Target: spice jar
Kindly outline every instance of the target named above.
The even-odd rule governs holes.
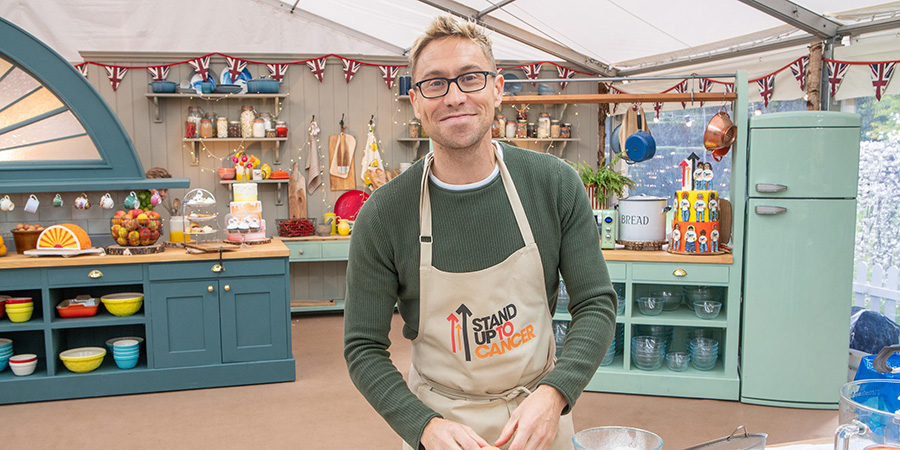
[[[253,123],[256,116],[256,112],[252,106],[242,106],[241,109],[240,119],[241,127],[241,137],[246,138],[253,137]],[[264,134],[264,126],[263,128],[263,136]]]
[[[221,138],[228,137],[228,122],[227,118],[223,117],[218,117],[216,124],[216,137]]]
[[[527,126],[527,137],[530,138],[535,138],[537,137],[537,133],[535,123],[528,123]]]
[[[560,138],[567,139],[571,138],[571,124],[569,123],[564,123],[560,128]]]
[[[549,137],[550,133],[550,120],[549,113],[545,112],[541,112],[539,116],[537,127],[536,137],[538,138],[545,139]]]
[[[516,123],[515,138],[527,138],[527,125],[525,119],[518,119]]]
[[[276,121],[275,123],[276,137],[283,138],[287,138],[288,128],[285,121]]]
[[[189,109],[188,116],[186,120],[185,137],[188,138],[194,138],[198,137],[198,131],[201,119],[203,118],[203,114],[202,109],[198,106],[190,106]],[[188,125],[189,122],[192,125]]]
[[[511,120],[509,121],[508,121],[506,125],[505,136],[507,138],[514,138],[516,135],[516,122]]]
[[[558,119],[551,119],[550,124],[551,122],[550,129],[550,138],[559,138],[560,136],[560,123]]]
[[[200,122],[199,133],[199,137],[204,139],[213,137],[213,131],[212,122],[208,118],[203,118]]]
[[[271,128],[265,130],[265,137],[268,138],[275,138],[276,136],[276,130]]]
[[[411,119],[408,124],[408,138],[419,138],[421,131],[421,124],[418,119]]]
[[[273,118],[271,114],[272,113],[262,112],[258,114],[259,118],[263,119],[265,127],[265,129],[274,129],[275,127]]]
[[[239,121],[230,121],[228,124],[228,131],[227,136],[230,138],[241,138],[241,125]]]
[[[501,128],[502,130],[499,120],[495,119],[492,123],[491,130],[491,134],[492,138],[497,138],[501,137]]]
[[[494,121],[494,125],[496,126],[497,130],[497,134],[492,137],[499,138],[504,138],[506,129],[506,121],[505,117],[501,114],[496,114]]]
[[[264,120],[260,118],[253,119],[252,128],[252,138],[265,138],[265,129]]]
[[[208,113],[207,112],[204,116],[205,118],[210,120],[210,123],[212,127],[212,136],[210,137],[215,137],[216,135],[217,114],[212,112]]]

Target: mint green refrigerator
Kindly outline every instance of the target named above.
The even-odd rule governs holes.
[[[741,341],[741,402],[756,404],[808,408],[837,409],[839,401],[839,388],[846,380],[847,370],[861,117],[857,114],[802,111],[755,116],[750,119],[748,161],[748,197],[746,215]]]

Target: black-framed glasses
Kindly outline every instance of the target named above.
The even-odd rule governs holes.
[[[415,85],[420,91],[423,97],[430,99],[442,97],[449,92],[449,87],[451,83],[456,83],[460,91],[467,93],[479,91],[485,88],[488,76],[496,76],[497,72],[487,71],[472,71],[460,75],[454,78],[435,77],[417,82]]]

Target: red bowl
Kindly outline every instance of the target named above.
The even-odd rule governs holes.
[[[232,168],[219,168],[218,171],[220,178],[224,180],[230,180],[235,178],[236,174],[236,169]]]
[[[15,298],[10,298],[6,299],[6,304],[16,304],[33,303],[33,299],[30,297],[13,297]]]

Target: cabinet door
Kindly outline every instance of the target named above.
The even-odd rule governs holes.
[[[838,390],[846,380],[854,239],[855,200],[819,200],[751,199],[748,203],[742,333],[742,396],[763,400],[837,405],[839,399]],[[784,208],[781,214],[759,214],[767,211],[757,206]]]
[[[222,363],[219,318],[219,281],[191,281],[187,282],[152,283],[149,299],[152,321],[152,344],[155,367],[174,367],[218,364]]]
[[[221,331],[223,363],[268,360],[288,358],[289,338],[288,334],[290,315],[284,277],[272,276],[224,279],[220,281]]]

